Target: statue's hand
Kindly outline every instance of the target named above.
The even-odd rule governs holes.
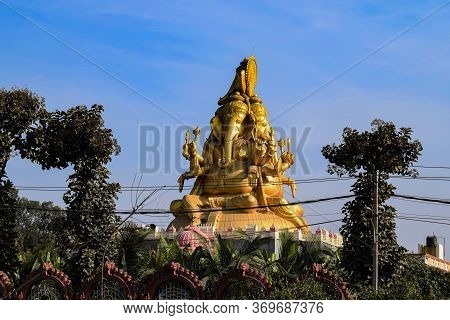
[[[256,166],[252,166],[249,168],[248,175],[248,182],[250,187],[255,187],[257,186],[258,178],[258,171]]]
[[[290,166],[294,164],[295,161],[294,154],[290,152],[285,152],[281,155],[281,159],[283,163],[286,163],[290,165]]]
[[[295,199],[296,193],[296,185],[294,180],[290,179],[289,178],[289,183],[288,183],[291,189],[292,198],[293,196]]]
[[[197,157],[198,153],[197,152],[197,147],[195,141],[191,142],[187,145],[188,151],[188,155],[189,153],[190,158],[194,158]]]
[[[177,181],[179,184],[179,192],[182,192],[184,187],[184,182],[186,178],[186,174],[184,173],[182,174],[181,174]]]
[[[249,174],[248,177],[249,186],[253,188],[257,186],[257,180],[258,182],[257,175],[255,174]]]

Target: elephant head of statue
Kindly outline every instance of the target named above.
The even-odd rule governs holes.
[[[233,141],[242,133],[244,119],[245,119],[248,113],[248,107],[243,98],[242,97],[236,98],[228,101],[216,111],[215,115],[211,121],[211,126],[212,134],[220,143],[223,149],[223,156],[218,165],[223,168],[230,167],[232,160]]]

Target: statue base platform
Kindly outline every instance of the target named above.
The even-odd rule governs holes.
[[[246,212],[232,211],[216,211],[209,214],[207,221],[201,222],[204,224],[213,226],[215,231],[220,233],[228,231],[231,228],[245,230],[250,225],[256,225],[258,230],[264,229],[269,230],[274,227],[278,231],[286,231],[291,232],[300,228],[289,222],[289,221],[278,216],[272,211],[259,211],[250,213]],[[175,218],[168,226],[174,226],[178,231],[181,227],[183,229],[191,225],[192,221],[187,216],[183,215]],[[304,227],[300,229],[304,233],[309,233],[310,231],[309,227]],[[303,225],[307,226],[306,220]]]

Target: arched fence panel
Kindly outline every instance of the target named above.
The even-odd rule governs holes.
[[[135,292],[131,276],[111,262],[106,262],[103,267],[98,269],[94,276],[84,284],[79,298],[89,300],[130,300],[135,298]]]
[[[72,298],[72,288],[70,279],[61,271],[53,267],[52,263],[44,263],[42,267],[30,273],[30,274],[20,286],[17,290],[16,298],[20,300],[68,300]]]
[[[0,300],[6,300],[10,298],[11,290],[11,283],[8,277],[4,272],[0,271]]]
[[[217,281],[212,294],[212,298],[218,300],[229,299],[229,290],[235,283],[239,282],[243,282],[247,281],[260,288],[261,290],[266,291],[270,290],[271,284],[268,278],[264,274],[257,270],[252,268],[247,264],[243,263],[237,269],[233,269],[229,271],[220,277]]]
[[[313,264],[313,274],[315,279],[321,282],[325,285],[336,294],[336,298],[339,300],[353,300],[354,298],[347,286],[346,282],[344,282],[342,278],[339,277],[336,273],[328,271],[320,264]]]
[[[203,298],[203,285],[195,273],[183,267],[177,263],[171,263],[170,265],[156,272],[145,281],[143,290],[140,296],[141,299],[154,300],[197,300]]]

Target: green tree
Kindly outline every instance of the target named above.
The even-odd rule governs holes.
[[[18,233],[18,238],[20,250],[25,251],[32,250],[36,248],[52,251],[58,237],[58,225],[65,215],[64,211],[50,201],[41,202],[34,200],[30,200],[24,197],[22,197],[17,199]]]
[[[17,226],[18,226],[16,209],[17,203],[16,192],[12,183],[8,178],[6,171],[7,164],[11,157],[22,150],[23,142],[32,126],[36,123],[41,113],[45,108],[45,104],[44,99],[36,95],[27,89],[12,88],[10,91],[0,87],[0,231],[0,270],[10,273],[18,264],[18,259]]]
[[[17,233],[18,222],[16,208],[17,203],[14,195],[16,191],[13,187],[12,183],[7,179],[3,180],[0,180],[0,231],[0,270],[5,272],[11,275],[13,271],[18,265],[19,244],[18,243],[18,231]]]
[[[425,300],[450,299],[450,274],[438,269],[426,265],[421,256],[407,255],[404,260],[403,268],[395,276],[390,284],[380,287],[380,290],[376,293],[363,286],[356,289],[357,299],[372,299],[395,300]]]
[[[39,247],[34,247],[21,252],[20,251],[19,258],[20,264],[12,276],[14,283],[19,284],[24,282],[31,272],[41,267],[44,263],[49,262],[56,268],[62,270],[63,268],[60,257],[57,252],[51,251],[47,248]]]
[[[63,217],[64,213],[62,209],[50,202],[41,202],[18,197],[18,193],[16,189],[12,196],[16,204],[14,208],[18,220],[17,229],[17,241],[19,252],[18,256],[19,264],[10,275],[14,283],[21,283],[30,272],[38,268],[45,262],[52,262],[56,268],[61,267],[61,262],[58,254],[55,249],[55,243],[58,236],[58,231],[57,227],[58,223]]]
[[[118,249],[118,256],[117,263],[118,267],[124,270],[135,278],[139,278],[139,270],[141,261],[142,253],[145,249],[145,240],[150,231],[142,228],[131,222],[127,222],[120,228],[116,234],[116,241]]]
[[[317,263],[334,268],[339,258],[338,253],[327,247],[322,247],[319,241],[305,241],[300,243],[294,239],[292,235],[288,233],[280,233],[280,239],[279,256],[276,262],[279,273],[288,277],[295,277],[301,274],[309,273],[312,269],[313,264]]]
[[[230,239],[225,239],[219,234],[217,234],[215,239],[210,246],[204,246],[203,255],[198,255],[198,259],[202,259],[203,263],[198,263],[203,269],[198,270],[202,276],[206,277],[215,276],[219,276],[234,268],[238,268],[242,263],[246,263],[252,266],[259,268],[263,257],[267,255],[262,248],[271,239],[267,238],[262,238],[259,236],[250,239],[241,234],[237,233],[236,238],[234,238],[240,242],[239,249],[235,248],[237,242],[233,243]]]
[[[322,283],[314,279],[312,275],[305,275],[301,277],[290,279],[281,279],[273,283],[271,290],[264,297],[260,297],[260,299],[279,300],[315,300],[336,299],[334,295],[328,292],[326,286]]]
[[[138,277],[137,279],[141,280],[151,275],[158,270],[171,263],[172,262],[179,262],[183,260],[182,256],[190,254],[186,251],[183,251],[178,245],[175,241],[170,241],[163,237],[157,243],[156,248],[144,248],[140,251],[140,255],[139,259],[134,267],[138,267]],[[201,248],[198,250],[202,250]]]
[[[105,128],[102,116],[104,108],[99,105],[95,105],[90,108],[79,106],[71,108],[66,111],[45,112],[38,124],[28,135],[25,147],[22,151],[22,156],[40,164],[44,169],[73,167],[74,171],[69,177],[69,191],[64,194],[64,200],[67,205],[66,217],[60,225],[61,234],[58,240],[61,255],[64,259],[66,264],[66,271],[71,278],[75,288],[81,285],[82,280],[91,275],[96,268],[101,264],[104,247],[112,236],[117,220],[115,213],[115,201],[120,188],[118,184],[108,182],[110,173],[106,166],[111,161],[112,157],[120,152],[120,148],[110,129]],[[115,251],[111,248],[105,258],[112,258]]]
[[[366,281],[371,278],[372,270],[372,249],[371,244],[373,240],[372,212],[374,199],[373,194],[373,176],[378,174],[379,180],[379,273],[381,281],[388,282],[401,262],[404,251],[397,243],[395,218],[396,214],[395,208],[385,203],[393,194],[395,187],[388,182],[389,174],[416,176],[417,172],[410,167],[417,160],[422,150],[421,142],[411,139],[412,132],[411,128],[400,128],[398,131],[393,123],[375,119],[372,123],[372,130],[360,132],[350,128],[344,128],[342,142],[338,145],[334,144],[328,145],[322,149],[322,153],[329,162],[328,173],[341,176],[345,174],[358,179],[351,189],[355,195],[355,199],[345,204],[342,211],[345,215],[341,231],[344,241],[342,253],[342,264],[352,277],[353,281]]]

